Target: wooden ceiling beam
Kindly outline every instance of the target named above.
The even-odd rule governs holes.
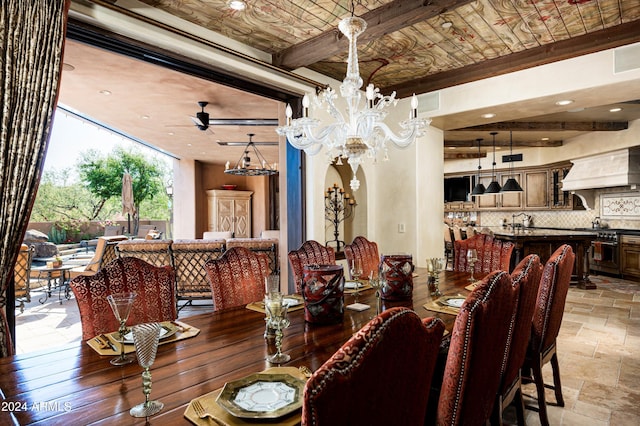
[[[477,153],[460,153],[444,152],[443,156],[445,160],[452,159],[450,160],[457,159],[476,159],[479,157]],[[481,155],[480,157],[486,157],[486,153],[485,155]]]
[[[517,141],[513,140],[513,147],[540,147],[544,148],[553,147],[558,147],[564,145],[562,140],[547,141],[537,140]],[[444,140],[444,147],[472,148],[477,148],[477,142],[472,140]],[[502,141],[495,141],[495,147],[509,147],[510,143],[507,139]],[[493,146],[493,142],[490,141],[482,143],[481,146],[489,148]]]
[[[455,131],[541,131],[600,131],[618,131],[628,129],[628,122],[617,122],[613,121],[601,122],[592,121],[586,122],[577,122],[555,121],[546,122],[532,121],[513,121],[509,122],[500,122],[456,129]]]
[[[471,0],[435,0],[431,1],[417,0],[395,0],[359,16],[367,22],[367,30],[358,37],[358,41],[364,43],[373,40],[428,19],[471,2]],[[273,65],[289,70],[307,66],[314,63],[327,59],[348,49],[348,41],[336,27],[317,36],[283,50],[273,55]]]
[[[426,93],[449,87],[517,71],[553,62],[572,58],[633,43],[640,41],[640,31],[638,31],[638,21],[632,21],[581,36],[559,41],[494,59],[486,60],[476,64],[453,70],[434,74],[418,79],[399,84],[381,88],[381,92],[386,93],[396,91],[399,98],[410,96],[414,93]]]

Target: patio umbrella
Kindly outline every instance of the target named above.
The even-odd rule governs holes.
[[[128,224],[128,233],[131,234],[130,216],[132,213],[134,216],[136,211],[134,201],[132,181],[131,175],[125,172],[123,176],[122,189],[122,214],[127,214]]]

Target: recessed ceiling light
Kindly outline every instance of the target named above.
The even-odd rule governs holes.
[[[456,148],[455,146],[450,146],[452,147],[448,147],[448,149],[453,150],[457,149]]]
[[[543,141],[547,141],[551,138],[547,137],[542,137],[541,140]]]
[[[167,134],[172,136],[176,133],[172,132],[168,132],[169,133]]]
[[[99,93],[105,95],[111,95],[112,93],[111,91],[104,89],[105,90],[100,90]]]
[[[622,111],[622,108],[618,107],[614,108],[612,108],[608,111],[611,112],[617,112]]]
[[[227,5],[232,9],[237,11],[241,11],[246,9],[246,2],[241,0],[231,0],[227,2]]]
[[[482,114],[481,117],[486,119],[493,118],[497,115],[493,113],[485,113],[487,114]]]
[[[446,21],[442,23],[441,26],[443,29],[447,29],[451,28],[453,24],[449,21]]]
[[[191,143],[187,143],[187,146],[191,147],[193,145]]]
[[[150,117],[149,115],[142,115],[141,118],[146,120],[147,119],[151,118]]]
[[[572,104],[575,101],[571,100],[561,100],[554,103],[559,106],[564,106]]]

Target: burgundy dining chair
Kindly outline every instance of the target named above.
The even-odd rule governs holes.
[[[238,246],[228,249],[220,258],[207,260],[204,265],[211,288],[214,306],[214,310],[218,310],[243,305],[264,299],[265,290],[265,279],[270,273],[268,257],[262,253],[257,253],[244,247]]]
[[[519,285],[520,290],[514,326],[510,345],[505,362],[506,367],[503,376],[501,385],[494,406],[492,423],[502,425],[502,413],[513,401],[515,405],[518,423],[521,426],[525,424],[524,415],[524,404],[521,387],[521,368],[524,361],[531,332],[532,319],[542,272],[542,267],[539,256],[534,253],[524,258],[516,267],[511,276],[514,285]]]
[[[331,247],[326,247],[314,240],[308,240],[302,244],[302,245],[299,249],[290,251],[288,255],[289,262],[293,273],[293,277],[296,287],[296,292],[300,293],[301,289],[301,285],[303,278],[303,270],[304,266],[316,264],[321,265],[331,265],[335,264],[335,250]]]
[[[481,280],[463,303],[455,320],[441,386],[436,417],[436,425],[483,424],[490,418],[496,394],[499,388],[504,359],[509,343],[510,334],[515,318],[515,309],[518,299],[519,285],[513,286],[510,275],[504,271],[495,271]]]
[[[444,324],[439,318],[427,318],[422,321],[414,311],[400,307],[394,307],[381,313],[364,326],[309,378],[304,388],[302,412],[302,425],[308,426],[337,425],[423,425],[431,381],[440,344],[444,330]]]
[[[509,271],[512,253],[515,245],[511,242],[499,240],[488,234],[476,234],[470,238],[463,240],[458,240],[454,241],[454,270],[464,272],[470,271],[470,266],[466,256],[469,249],[476,249],[478,259],[474,266],[474,272],[480,274],[486,274],[498,270]]]
[[[127,324],[130,325],[149,322],[171,321],[177,319],[175,287],[175,276],[173,267],[167,266],[156,267],[138,258],[128,257],[113,260],[93,275],[81,275],[71,280],[70,285],[78,305],[82,328],[82,339],[87,340],[99,334],[111,332],[117,330],[119,325],[106,298],[112,293],[133,292],[137,293]]]
[[[350,245],[347,245],[343,248],[348,265],[351,265],[354,260],[358,260],[361,264],[362,271],[361,278],[366,279],[373,273],[373,278],[377,278],[380,261],[380,257],[377,244],[368,240],[362,236],[357,236]]]
[[[547,362],[551,362],[554,383],[553,388],[558,406],[564,407],[556,347],[556,341],[563,317],[565,304],[575,260],[575,255],[571,246],[566,244],[559,247],[552,255],[546,263],[543,270],[532,320],[531,336],[525,359],[525,371],[530,370],[537,389],[539,418],[542,426],[549,424],[546,407],[545,392],[545,385],[542,373],[542,368]]]

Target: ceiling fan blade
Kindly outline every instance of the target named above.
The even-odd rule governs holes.
[[[248,142],[228,142],[218,141],[217,143],[221,146],[246,146]],[[277,141],[273,142],[252,142],[254,145],[259,146],[277,146],[279,145]]]
[[[208,124],[212,125],[225,126],[223,125],[232,126],[278,126],[278,119],[260,118],[219,118],[217,119],[210,119]]]
[[[202,123],[202,122],[199,118],[192,116],[190,116],[190,118],[196,126],[200,127],[204,127],[207,126],[206,124]]]

